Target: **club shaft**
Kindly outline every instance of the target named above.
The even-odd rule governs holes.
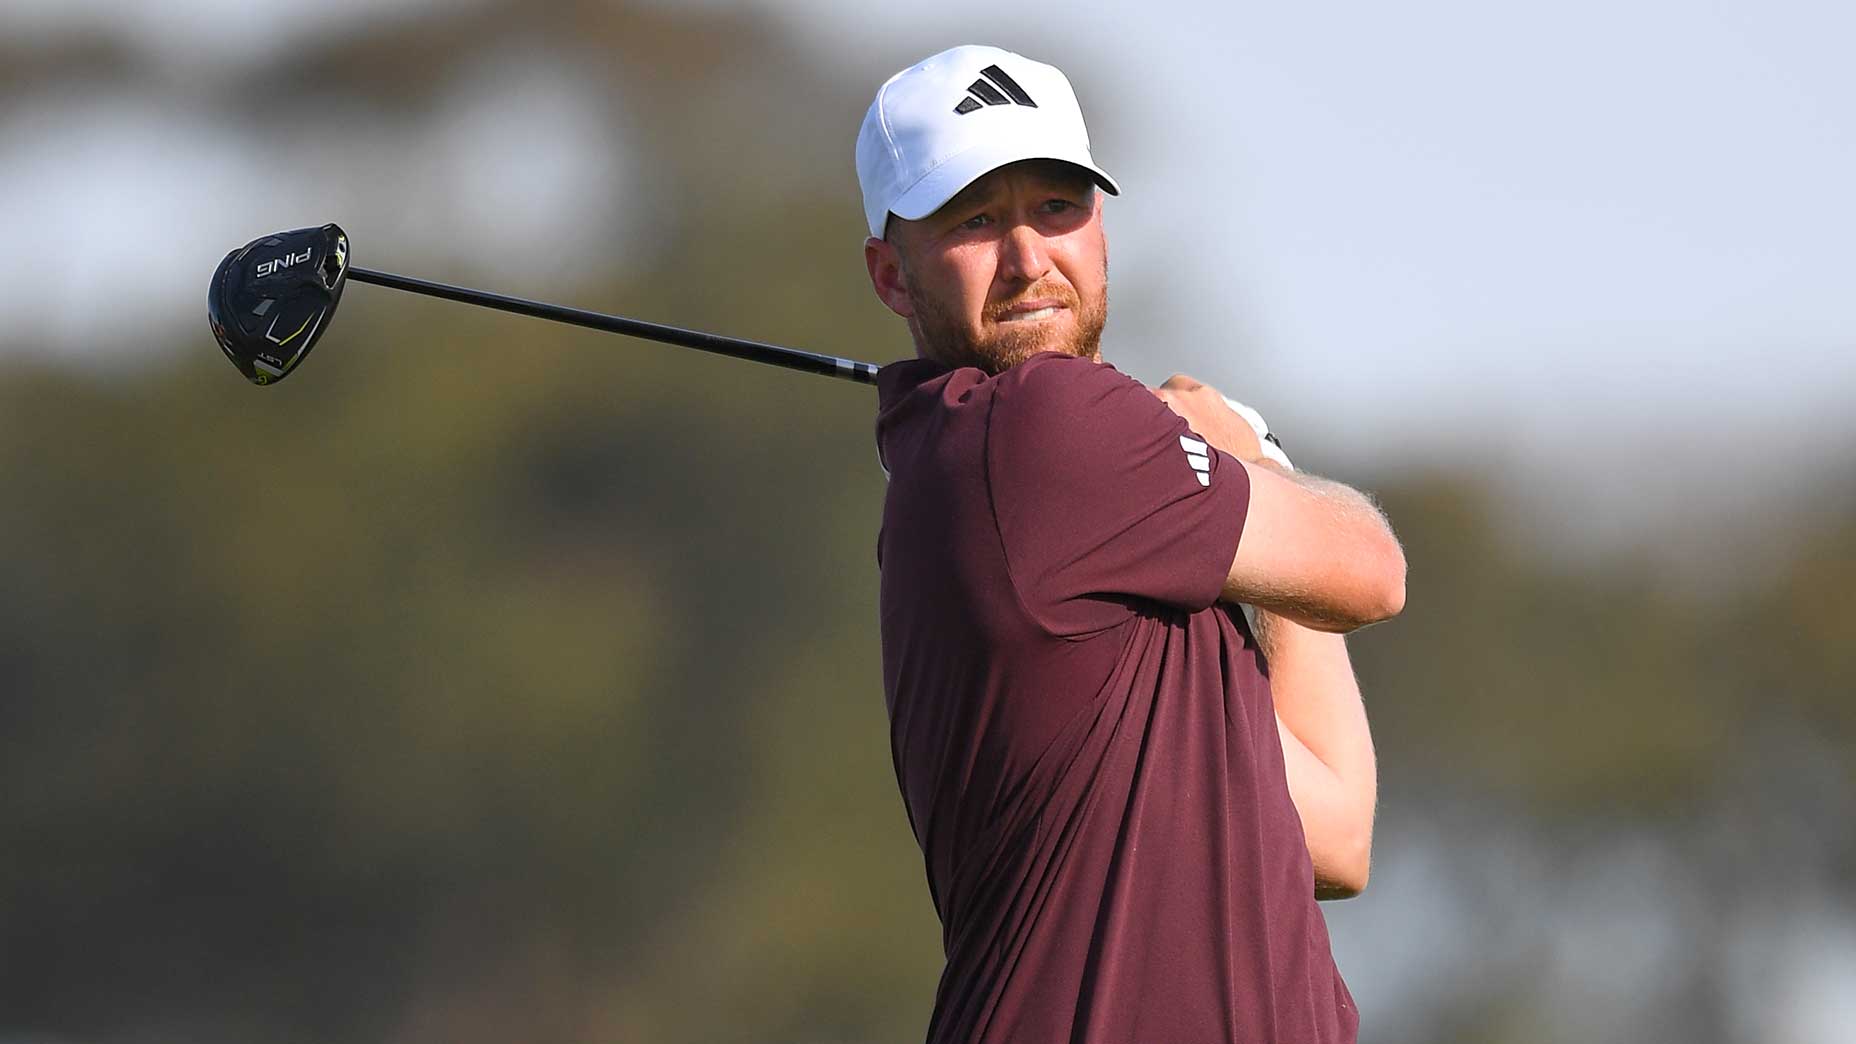
[[[879,368],[873,364],[706,332],[696,331],[613,315],[528,300],[357,267],[347,269],[346,279],[414,293],[701,350],[708,352],[873,385]]]

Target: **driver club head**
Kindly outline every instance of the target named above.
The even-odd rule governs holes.
[[[282,380],[306,357],[331,318],[345,284],[349,256],[347,237],[340,227],[332,223],[318,228],[306,228],[264,236],[228,254],[213,274],[208,299],[210,327],[228,359],[253,383],[264,386]]]

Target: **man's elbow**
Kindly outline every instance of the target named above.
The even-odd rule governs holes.
[[[1402,548],[1389,531],[1378,554],[1378,565],[1375,571],[1377,582],[1369,624],[1391,619],[1400,614],[1405,606],[1406,594],[1407,563]]]
[[[1391,619],[1402,612],[1406,599],[1406,562],[1402,549],[1388,531],[1378,545],[1360,551],[1354,561],[1354,591],[1342,617],[1334,622],[1340,626],[1333,628],[1344,633]]]
[[[1366,889],[1370,875],[1371,853],[1371,836],[1369,831],[1363,831],[1357,842],[1348,845],[1324,866],[1317,875],[1316,898],[1323,900],[1339,900],[1357,897]]]
[[[1371,848],[1370,831],[1358,845],[1357,850],[1344,868],[1339,884],[1347,892],[1342,898],[1352,898],[1364,892],[1369,882],[1371,865]]]

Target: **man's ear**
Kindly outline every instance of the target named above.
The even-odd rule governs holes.
[[[913,318],[914,307],[907,288],[900,255],[895,244],[872,236],[865,243],[866,264],[875,293],[886,306],[902,318]]]

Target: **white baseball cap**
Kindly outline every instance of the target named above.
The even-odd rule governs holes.
[[[914,221],[932,214],[979,177],[1006,164],[1029,159],[1058,159],[1087,169],[1107,193],[1120,194],[1118,184],[1092,160],[1083,116],[1071,85],[1059,69],[1002,49],[970,45],[946,50],[894,75],[881,87],[865,117],[856,144],[856,162],[871,236],[882,237],[889,213]]]

